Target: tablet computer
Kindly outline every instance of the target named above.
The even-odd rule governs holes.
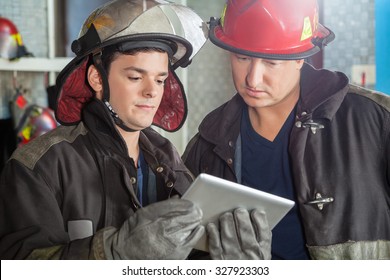
[[[192,201],[202,209],[203,213],[203,217],[202,224],[206,226],[208,223],[213,222],[218,226],[218,219],[220,215],[227,211],[231,211],[239,207],[251,210],[256,208],[265,211],[267,218],[271,230],[289,211],[295,205],[294,201],[265,192],[236,183],[207,174],[201,173],[194,181],[188,190],[184,194],[182,198]],[[204,251],[208,251],[207,239],[205,234],[198,243],[195,248]]]

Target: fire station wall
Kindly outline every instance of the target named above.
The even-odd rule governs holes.
[[[23,42],[29,51],[36,57],[48,57],[47,23],[46,18],[47,5],[47,1],[43,0],[33,0],[29,1],[13,0],[0,0],[0,15],[13,21],[22,37]],[[45,85],[47,76],[43,73],[23,72],[16,72],[2,71],[0,68],[0,119],[7,119],[12,116],[9,109],[9,102],[15,94],[14,81],[17,87],[20,87],[27,92],[27,96],[32,102],[47,106],[46,85]]]
[[[188,68],[188,86],[187,93],[189,110],[187,119],[188,131],[188,137],[191,138],[195,134],[202,119],[212,110],[231,98],[235,93],[235,91],[231,76],[230,64],[227,52],[208,41],[197,56],[194,58],[193,62]],[[204,21],[208,22],[211,16],[219,18],[226,0],[215,0],[211,1],[203,0],[187,0],[187,5],[197,12],[201,16]]]
[[[375,0],[318,0],[323,2],[323,23],[333,31],[336,36],[335,40],[326,47],[324,51],[324,68],[341,71],[345,73],[354,83],[362,85],[362,75],[364,71],[366,80],[365,86],[371,88],[375,88],[375,22]]]

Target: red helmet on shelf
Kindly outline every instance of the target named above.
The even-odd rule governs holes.
[[[333,32],[319,23],[318,8],[317,0],[228,0],[225,6],[220,19],[218,20],[212,18],[210,22],[210,39],[215,45],[233,52],[240,53],[245,55],[269,59],[300,59],[308,57],[318,52],[335,37]]]
[[[18,30],[11,20],[0,16],[0,57],[5,58],[10,60],[19,58],[23,56],[31,56],[31,53],[28,52],[26,48],[23,44],[22,38]]]
[[[54,113],[51,109],[33,104],[27,107],[21,119],[17,128],[16,127],[17,134],[18,146],[21,146],[42,135],[57,127],[57,123],[54,116]]]

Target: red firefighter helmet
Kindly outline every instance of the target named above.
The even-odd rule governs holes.
[[[218,20],[212,18],[210,22],[210,40],[216,45],[227,50],[245,55],[269,59],[300,59],[308,57],[318,52],[335,37],[333,32],[318,22],[318,5],[316,0],[228,0],[225,6],[220,19]]]
[[[0,16],[0,57],[5,58],[10,60],[19,58],[23,56],[31,56],[31,53],[29,53],[23,44],[22,38],[18,30],[11,20]]]
[[[21,146],[42,135],[57,127],[57,123],[54,116],[54,112],[48,108],[39,106],[34,104],[26,108],[17,128],[16,127],[17,134],[18,146]]]

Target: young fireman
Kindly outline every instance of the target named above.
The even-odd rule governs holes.
[[[77,57],[58,75],[57,86],[59,93],[56,116],[62,126],[16,151],[9,161],[1,178],[0,191],[0,258],[59,259],[174,259],[199,258],[197,251],[190,252],[205,231],[201,224],[202,211],[190,201],[176,198],[186,191],[193,179],[173,145],[150,127],[151,123],[168,131],[176,131],[181,127],[187,114],[185,94],[181,84],[174,71],[179,66],[185,67],[207,40],[207,26],[196,13],[186,7],[159,0],[119,0],[110,2],[94,11],[86,21],[79,37],[71,46]],[[270,258],[270,231],[259,229],[268,227],[265,213],[255,209],[249,214],[245,208],[221,214],[221,219],[234,219],[239,226],[234,223],[226,224],[225,231],[232,236],[239,236],[228,243],[229,255],[222,252],[213,255],[218,259],[225,258],[243,259],[254,258]]]
[[[235,1],[228,0],[219,20],[211,19],[209,37],[213,43],[229,52],[234,84],[238,93],[229,101],[210,113],[199,126],[199,131],[188,145],[183,157],[187,166],[195,175],[204,172],[294,200],[297,204],[272,231],[272,259],[390,259],[390,97],[351,84],[344,73],[316,69],[304,61],[319,51],[334,38],[334,34],[318,22],[318,6],[316,0],[272,0]],[[213,227],[206,227],[210,234],[221,236],[215,247],[224,251],[224,231],[219,232]]]
[[[149,127],[152,123],[168,131],[174,131],[180,128],[186,117],[186,100],[182,86],[174,71],[178,66],[186,66],[207,40],[207,28],[199,16],[187,7],[162,1],[120,0],[110,2],[95,10],[88,18],[82,28],[79,38],[73,42],[72,48],[76,56],[57,77],[58,101],[55,117],[63,125],[15,151],[2,172],[0,191],[0,259],[185,259],[204,232],[201,210],[189,201],[171,197],[182,194],[193,180],[172,144]]]

